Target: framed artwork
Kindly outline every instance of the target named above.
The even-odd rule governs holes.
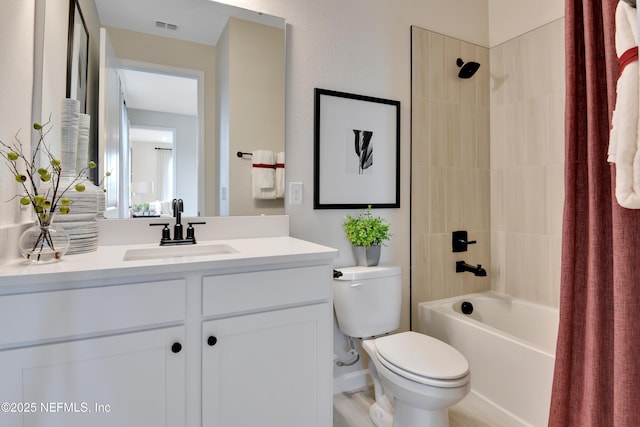
[[[400,102],[391,100],[315,88],[314,148],[314,209],[365,208],[370,205],[374,208],[400,208],[400,186],[399,173],[400,151]]]
[[[66,97],[76,99],[80,101],[80,113],[86,113],[88,68],[89,40],[89,34],[78,0],[70,0],[68,39],[67,62],[67,78]]]

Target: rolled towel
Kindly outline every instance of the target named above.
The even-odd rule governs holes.
[[[252,197],[255,199],[276,199],[275,176],[275,153],[267,150],[256,150],[252,152]]]
[[[285,192],[285,152],[278,152],[276,156],[275,182],[276,194],[276,198],[284,198]]]

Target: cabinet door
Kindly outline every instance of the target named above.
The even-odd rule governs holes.
[[[331,305],[326,303],[205,322],[203,326],[203,427],[293,427],[330,426],[332,422],[331,357]]]
[[[0,413],[0,425],[7,427],[82,427],[87,426],[98,427],[185,426],[185,366],[184,327],[173,327],[141,332],[0,351],[0,402],[7,402]]]

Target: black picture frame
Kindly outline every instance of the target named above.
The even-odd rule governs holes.
[[[400,208],[400,101],[391,100],[324,89],[314,88],[314,209],[367,208]]]
[[[89,53],[89,34],[83,13],[77,0],[70,0],[69,5],[69,18],[68,35],[67,58],[67,74],[66,97],[80,100],[80,113],[87,113],[87,96]]]

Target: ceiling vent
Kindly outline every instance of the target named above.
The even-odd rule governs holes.
[[[168,23],[160,20],[155,20],[154,23],[155,23],[155,27],[170,30],[176,31],[178,28],[177,24]]]

